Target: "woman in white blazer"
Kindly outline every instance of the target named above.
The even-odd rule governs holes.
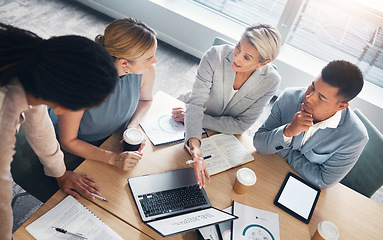
[[[203,128],[230,134],[240,134],[249,128],[261,114],[263,109],[274,95],[278,88],[281,77],[269,63],[277,57],[282,41],[281,37],[276,28],[268,24],[255,24],[246,28],[240,40],[235,46],[225,45],[211,47],[203,56],[197,70],[196,79],[189,97],[186,101],[186,113],[181,109],[174,109],[173,116],[178,121],[185,121],[185,142],[190,148],[193,159],[196,161],[193,165],[197,181],[202,188],[206,183],[205,177],[210,180],[205,163],[200,160],[203,155],[200,149],[200,142]]]

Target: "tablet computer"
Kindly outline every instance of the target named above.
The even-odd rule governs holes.
[[[319,188],[291,172],[289,172],[286,177],[274,201],[274,204],[293,216],[307,224],[309,223],[318,200],[321,190]]]

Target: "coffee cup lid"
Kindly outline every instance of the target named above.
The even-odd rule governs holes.
[[[139,130],[135,128],[129,128],[124,131],[123,136],[124,141],[130,144],[137,145],[135,144],[140,144],[143,140],[143,133]]]
[[[252,170],[248,168],[242,168],[238,170],[236,176],[239,182],[244,185],[247,186],[251,186],[255,184],[256,180],[256,176],[253,170]]]
[[[335,224],[330,221],[323,221],[318,224],[318,233],[326,240],[337,240],[339,236],[339,232],[338,229]]]

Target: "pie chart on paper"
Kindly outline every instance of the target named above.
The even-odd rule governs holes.
[[[254,224],[250,225],[248,225],[243,231],[242,235],[246,238],[243,239],[254,240],[260,239],[263,240],[275,240],[274,236],[272,234],[269,230],[264,227],[260,225]]]
[[[184,125],[180,122],[175,121],[172,115],[164,115],[158,118],[158,125],[161,129],[163,131],[170,134],[179,134],[180,132],[184,132]]]

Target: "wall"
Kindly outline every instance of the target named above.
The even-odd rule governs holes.
[[[194,56],[200,58],[203,54],[211,45],[216,37],[221,37],[230,41],[235,42],[239,38],[245,27],[238,23],[233,23],[222,16],[218,16],[221,26],[206,26],[216,21],[209,18],[209,10],[204,8],[196,10],[192,10],[196,5],[190,2],[185,2],[189,5],[185,7],[180,4],[185,1],[163,0],[152,1],[148,0],[108,0],[107,3],[103,0],[77,0],[80,2],[108,15],[115,18],[128,17],[133,17],[143,21],[156,31],[159,39]],[[197,11],[204,16],[196,18],[197,17],[190,13]],[[226,31],[230,36],[234,36],[234,38],[228,37],[220,32]],[[165,7],[171,4],[171,8]],[[235,29],[228,32],[227,29]]]
[[[110,16],[115,18],[132,17],[142,20],[154,29],[158,34],[159,39],[172,45],[194,56],[200,58],[205,51],[210,47],[213,42],[215,37],[220,37],[235,43],[239,38],[245,27],[239,23],[230,21],[226,18],[218,14],[210,14],[209,10],[197,6],[189,1],[161,0],[110,0],[106,1],[102,0],[78,0],[78,1]],[[278,70],[282,77],[282,81],[279,92],[287,87],[304,86],[308,86],[314,79],[326,63],[319,61],[304,53],[298,51],[288,46],[283,46],[280,55],[274,62]],[[362,92],[358,97],[350,102],[351,109],[359,108],[383,134],[383,127],[383,89],[375,87],[373,84],[366,83]]]

